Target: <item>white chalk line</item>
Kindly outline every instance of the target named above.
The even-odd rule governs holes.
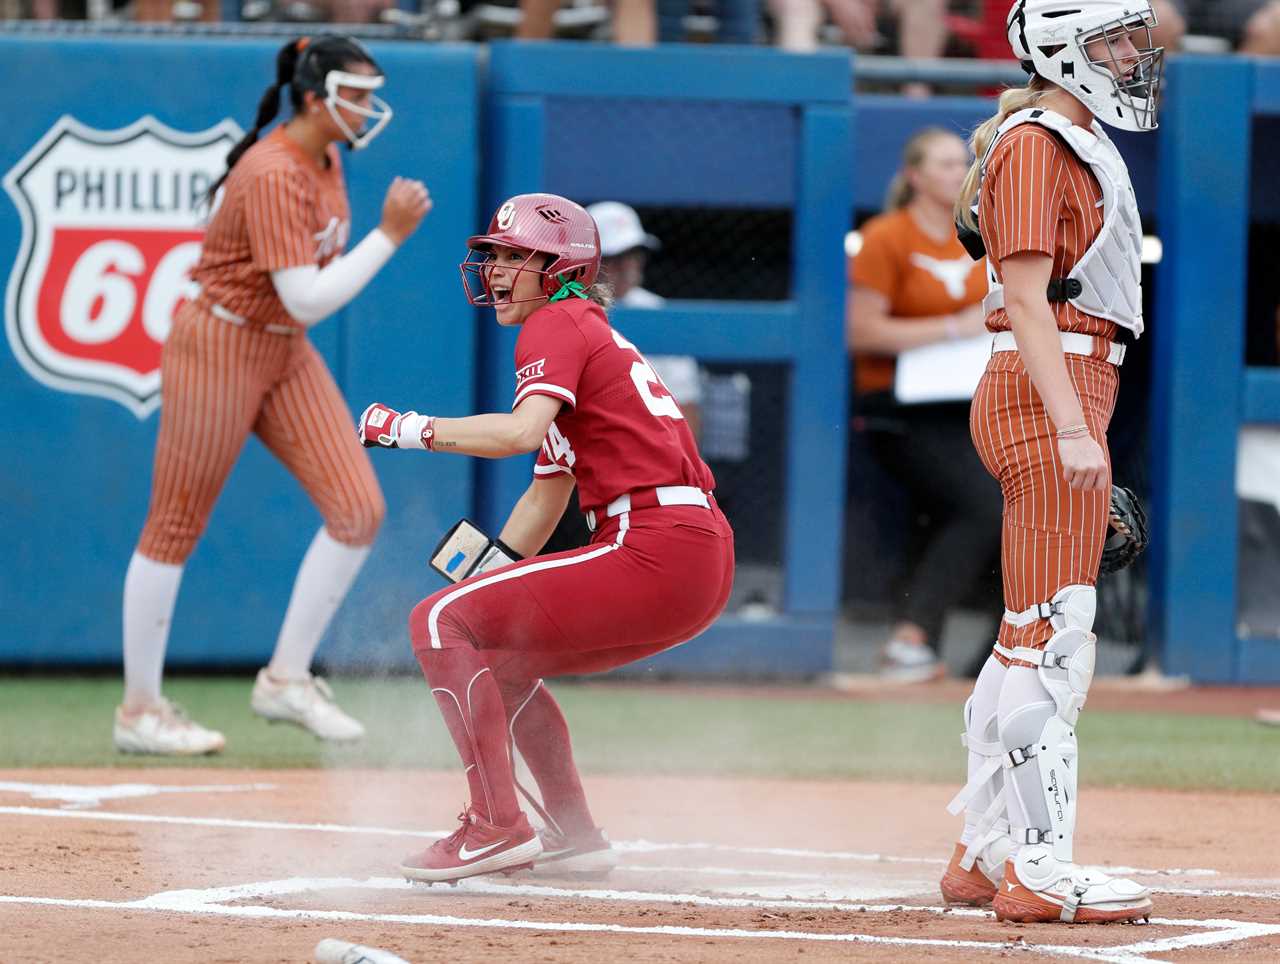
[[[153,895],[148,901],[190,900],[199,903],[217,903],[328,890],[350,889],[407,892],[447,897],[469,894],[490,896],[556,898],[609,902],[680,904],[727,909],[798,910],[818,910],[875,913],[914,911],[958,917],[994,917],[990,911],[970,908],[949,909],[939,906],[917,906],[899,903],[875,904],[834,899],[821,900],[766,899],[747,897],[716,897],[693,893],[562,887],[554,885],[505,883],[481,877],[465,879],[455,887],[448,885],[435,886],[408,882],[402,878],[376,877],[362,880],[351,878],[294,878],[196,890],[176,890]]]
[[[753,878],[813,884],[829,883],[841,879],[828,872],[815,871],[803,872],[718,866],[699,866],[664,864],[621,864],[614,868],[614,873],[652,874],[656,870],[674,874],[688,874],[706,877]],[[1280,900],[1280,890],[1261,890],[1257,891],[1149,886],[1152,893],[1197,897],[1230,897],[1251,898],[1270,901]],[[1142,873],[1116,868],[1103,868],[1109,873],[1130,873],[1142,877]],[[1169,876],[1177,871],[1162,871],[1148,876]],[[740,887],[733,888],[733,892],[756,893]],[[922,886],[932,887],[936,881],[930,880]],[[1266,884],[1272,881],[1259,881]]]
[[[1200,897],[1231,897],[1270,900],[1280,900],[1280,890],[1269,890],[1251,891],[1216,889],[1172,888],[1148,888],[1155,892],[1170,895]]]
[[[284,909],[255,905],[200,904],[171,899],[161,903],[152,898],[126,902],[80,899],[0,896],[0,903],[85,909],[99,909],[211,915],[237,918],[313,920],[419,925],[423,926],[635,935],[755,940],[773,940],[873,944],[888,946],[962,948],[995,953],[1007,953],[1010,949],[1124,964],[1133,964],[1137,958],[1106,949],[1020,943],[1012,946],[1008,941],[983,941],[935,938],[914,938],[854,933],[828,933],[788,930],[755,930],[735,928],[702,928],[672,925],[639,926],[607,923],[517,920],[501,918],[474,918],[429,914],[372,914],[344,911]]]
[[[765,899],[756,897],[716,897],[692,893],[566,887],[552,884],[503,882],[491,877],[466,878],[454,886],[413,883],[398,877],[344,878],[314,878],[296,877],[213,888],[180,890],[159,893],[146,900],[166,905],[172,901],[193,901],[199,903],[216,903],[339,889],[384,890],[430,894],[447,897],[468,894],[499,896],[549,897],[608,902],[685,904],[730,909],[824,910],[863,913],[911,912],[953,917],[995,918],[993,912],[985,909],[902,903],[870,903],[846,900]],[[1152,918],[1150,923],[1175,927],[1229,929],[1260,927],[1280,933],[1280,922],[1270,924],[1221,919]]]
[[[260,830],[284,830],[366,835],[376,835],[438,839],[448,836],[447,832],[424,831],[318,823],[311,824],[229,818],[214,818],[97,811],[70,811],[50,808],[5,806],[0,808],[0,814],[41,817],[68,818],[98,821],[133,822],[187,826]]]
[[[428,924],[434,926],[499,927],[709,937],[732,937],[874,943],[901,946],[971,947],[976,950],[1007,950],[1009,943],[888,937],[875,935],[667,927],[636,928],[624,925],[495,920],[481,921],[437,915],[365,915],[342,911],[283,911],[276,908],[247,906],[229,907],[204,903],[187,908],[189,912],[254,917],[279,916],[337,920],[361,920]],[[1188,927],[1215,927],[1213,931],[1103,949],[1048,945],[1026,945],[1026,949],[1053,955],[1122,962],[1154,959],[1136,956],[1280,934],[1280,925],[1227,921],[1194,921],[1159,919],[1156,923]],[[445,833],[317,823],[309,824],[120,813],[90,813],[27,807],[0,807],[0,813],[28,816],[61,817],[255,829],[276,829],[439,838]],[[646,840],[616,843],[619,850],[642,853],[678,850],[696,850],[816,858],[850,859],[868,862],[943,863],[934,859],[776,848],[744,848],[712,844],[656,844]],[[185,906],[153,906],[149,901],[121,902],[0,896],[0,902],[50,904],[78,907],[183,910]],[[1217,871],[1194,869],[1149,871],[1151,875],[1184,874],[1216,875]],[[896,904],[886,909],[941,913],[942,908]],[[798,901],[770,901],[794,909],[801,909]],[[1224,892],[1220,895],[1253,896],[1248,892]],[[832,909],[855,910],[857,905],[844,904]],[[1141,872],[1134,869],[1109,868],[1114,872]],[[743,898],[702,898],[708,900],[747,900]],[[533,892],[545,895],[545,890],[534,886]],[[1179,893],[1196,894],[1201,892],[1183,889]],[[747,906],[763,906],[758,899]]]
[[[78,812],[35,807],[0,806],[0,813],[19,816],[75,818],[88,820],[131,821],[179,825],[243,829],[302,831],[441,839],[453,831],[427,831],[321,823],[306,823],[110,812]],[[940,858],[899,856],[887,854],[783,848],[748,847],[697,842],[673,843],[633,840],[613,842],[613,847],[621,853],[643,854],[676,851],[712,852],[747,855],[877,863],[894,863],[945,866],[949,861]],[[1160,869],[1114,866],[1101,868],[1113,875],[1162,876],[1219,876],[1219,871],[1206,868],[1170,868]]]
[[[103,800],[133,799],[168,794],[217,793],[237,793],[273,790],[277,788],[275,784],[259,783],[226,785],[214,784],[178,785],[143,784],[41,784],[22,782],[0,781],[0,792],[25,794],[35,800],[61,800],[66,808],[73,809],[99,806]]]

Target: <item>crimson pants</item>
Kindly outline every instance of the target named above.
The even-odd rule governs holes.
[[[557,704],[539,683],[542,676],[603,672],[653,655],[697,635],[711,624],[727,604],[734,573],[733,533],[713,500],[712,507],[666,506],[633,511],[606,520],[587,547],[524,561],[447,587],[418,603],[409,620],[414,649],[467,769],[473,805],[492,821],[508,826],[518,815],[508,740],[513,740],[528,763],[554,821],[571,831],[592,827],[572,759],[568,736]]]

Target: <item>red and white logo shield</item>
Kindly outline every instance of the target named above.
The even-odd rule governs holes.
[[[199,133],[176,132],[149,115],[118,131],[98,131],[64,115],[4,177],[3,184],[21,214],[23,235],[6,294],[6,333],[15,356],[32,377],[57,390],[102,396],[118,401],[142,419],[159,405],[161,347],[180,303],[196,294],[189,275],[199,256],[208,189],[224,170],[226,154],[242,134],[230,119]]]

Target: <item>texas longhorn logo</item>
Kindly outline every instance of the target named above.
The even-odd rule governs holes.
[[[10,275],[6,300],[6,332],[14,355],[32,377],[53,389],[106,397],[121,403],[142,419],[159,404],[161,346],[179,306],[196,292],[188,274],[198,260],[208,189],[224,168],[226,154],[242,134],[230,119],[196,134],[173,130],[149,115],[113,132],[95,130],[64,114],[5,176],[2,184],[21,214],[22,244]]]

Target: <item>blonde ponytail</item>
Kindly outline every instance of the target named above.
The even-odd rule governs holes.
[[[893,177],[886,192],[882,208],[886,211],[896,211],[908,205],[914,196],[914,190],[901,169]]]
[[[956,134],[941,127],[933,126],[923,128],[912,136],[904,146],[900,168],[895,174],[890,183],[885,196],[883,207],[885,211],[897,211],[909,204],[915,199],[915,190],[907,176],[907,171],[918,169],[924,162],[931,142],[939,138],[955,138]]]
[[[980,188],[981,166],[987,151],[1000,126],[1010,115],[1035,106],[1052,88],[1051,84],[1038,75],[1034,75],[1024,87],[1006,89],[999,98],[996,114],[975,129],[970,140],[970,145],[975,157],[966,177],[955,207],[956,221],[974,231],[979,227],[971,209]]]

